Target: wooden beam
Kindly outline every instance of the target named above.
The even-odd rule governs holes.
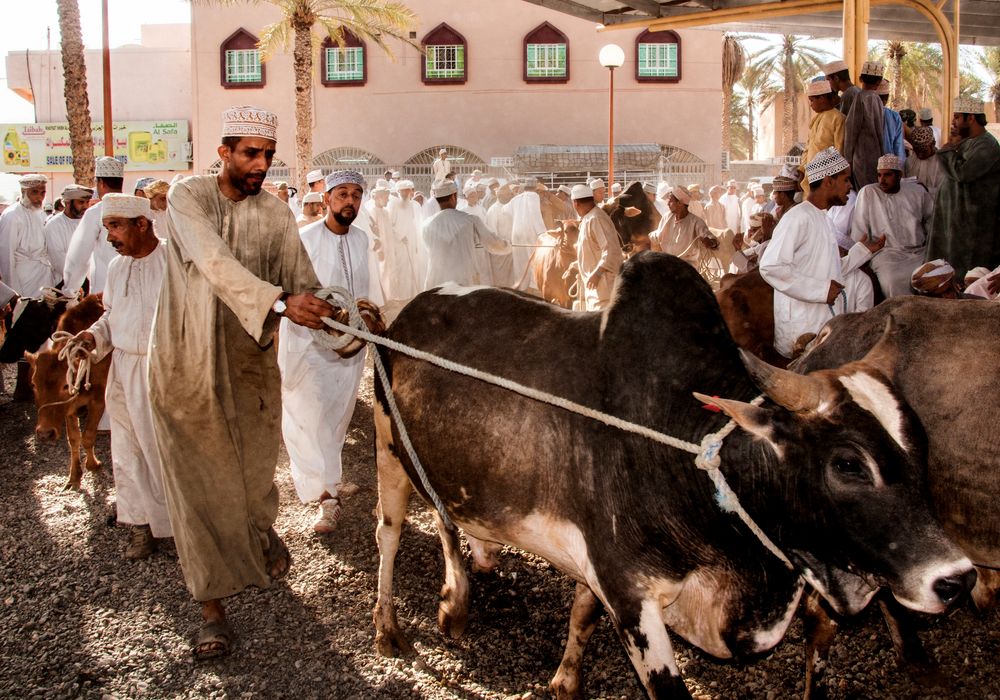
[[[571,0],[524,0],[527,2],[549,9],[571,15],[600,24],[604,21],[604,17],[603,13]]]
[[[662,16],[662,7],[660,3],[655,0],[622,0],[622,2],[631,8],[655,18]]]

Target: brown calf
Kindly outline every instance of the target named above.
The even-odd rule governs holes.
[[[65,342],[54,344],[52,349],[24,354],[33,367],[32,380],[38,413],[35,434],[37,441],[56,441],[59,437],[61,424],[65,423],[70,453],[69,478],[65,488],[80,489],[82,475],[80,455],[81,442],[86,455],[85,465],[88,471],[98,471],[101,465],[94,452],[97,429],[105,408],[105,390],[111,359],[110,354],[100,362],[92,364],[88,389],[82,386],[78,394],[71,394],[67,382],[67,362],[57,357]],[[74,334],[87,328],[103,314],[104,308],[98,296],[91,295],[63,314],[57,329]]]

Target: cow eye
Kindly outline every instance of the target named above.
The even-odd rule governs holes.
[[[865,465],[860,457],[855,455],[842,455],[835,455],[831,461],[831,466],[836,475],[844,480],[871,482],[870,475]]]

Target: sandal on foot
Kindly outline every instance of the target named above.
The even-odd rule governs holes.
[[[291,563],[291,556],[286,546],[272,527],[268,532],[268,548],[265,553],[266,566],[268,574],[274,582],[285,577],[288,573]]]
[[[213,620],[205,622],[198,632],[192,651],[196,660],[208,660],[225,656],[230,653],[233,641],[233,632],[226,620]]]
[[[322,500],[319,505],[319,511],[317,519],[314,523],[313,528],[314,532],[321,534],[327,534],[335,531],[342,513],[339,497]]]
[[[337,491],[337,497],[341,500],[345,500],[356,494],[361,489],[355,482],[347,482],[345,481],[338,486]]]

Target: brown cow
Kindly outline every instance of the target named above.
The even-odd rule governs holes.
[[[787,366],[789,360],[775,350],[774,343],[773,288],[763,279],[758,270],[756,269],[744,274],[724,277],[716,297],[731,336],[738,346],[771,364],[783,368]]]
[[[563,221],[558,228],[541,235],[538,240],[539,245],[551,247],[537,249],[533,262],[533,268],[536,284],[544,300],[566,308],[571,308],[574,298],[570,291],[577,277],[574,264],[577,259],[576,245],[579,233],[579,224],[574,221]]]
[[[65,423],[70,453],[69,476],[65,489],[80,489],[82,475],[80,455],[81,442],[86,455],[85,467],[89,471],[98,471],[101,465],[94,452],[97,430],[105,408],[105,390],[111,359],[110,354],[100,362],[92,364],[88,389],[82,386],[78,394],[71,394],[67,382],[67,361],[59,358],[59,352],[65,344],[65,340],[50,349],[24,355],[33,367],[32,380],[38,412],[35,434],[37,441],[53,441],[59,438],[61,423]],[[104,308],[98,296],[92,294],[64,313],[58,324],[58,330],[74,334],[89,327],[103,314]]]

